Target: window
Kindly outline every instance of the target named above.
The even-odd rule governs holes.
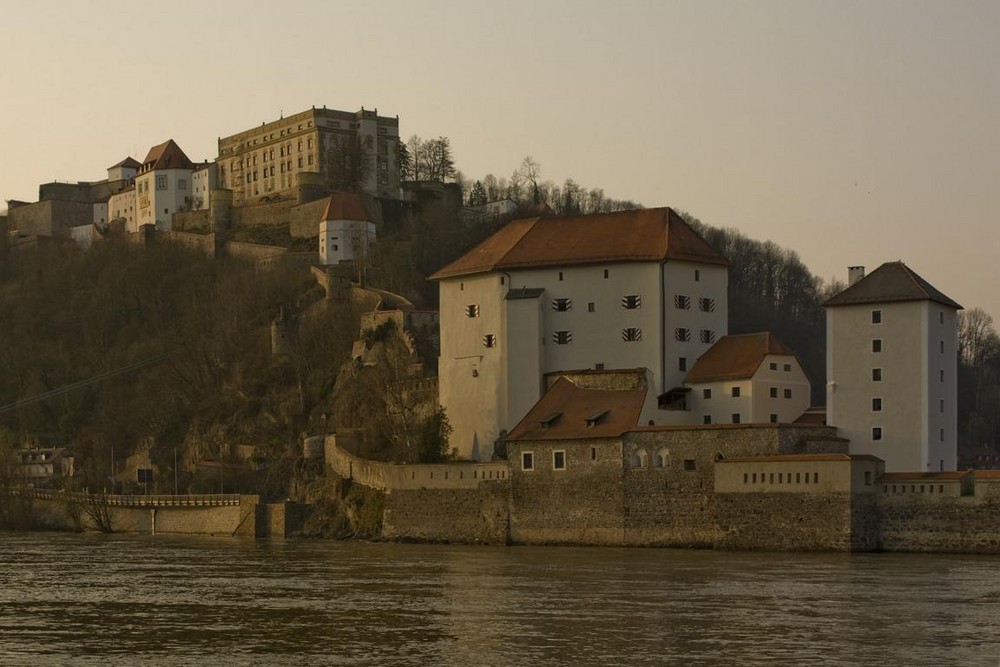
[[[791,372],[792,368],[791,364],[784,364],[783,367],[783,371],[786,372]]]
[[[778,364],[772,361],[769,365],[769,369],[773,371],[777,371],[778,369]]]
[[[711,425],[712,423],[712,419],[710,415],[704,415],[703,418],[703,424],[707,425]]]
[[[645,449],[639,448],[631,455],[631,467],[642,468],[647,467],[648,458],[648,454]]]
[[[690,308],[690,297],[683,295],[675,295],[674,300],[675,308],[680,309],[685,309],[685,310]]]
[[[700,270],[696,269],[694,271],[694,278],[696,282],[700,281]]]
[[[622,329],[621,334],[622,340],[626,342],[631,342],[640,341],[642,337],[641,329],[636,327],[630,327]]]
[[[609,270],[605,269],[603,272],[603,277],[604,279],[608,279],[609,277]]]
[[[939,411],[944,414],[945,408],[945,403],[944,399],[940,399],[939,404]]]
[[[561,450],[556,450],[558,451],[553,451],[553,470],[566,470],[566,458],[565,451]]]
[[[882,353],[882,339],[872,339],[872,353]]]
[[[882,382],[882,368],[872,368],[872,382]]]
[[[468,304],[465,309],[465,313],[467,318],[474,318],[479,317],[480,313],[479,304]]]
[[[706,344],[710,344],[715,342],[715,331],[704,329],[700,331],[700,338],[701,342]]]
[[[711,399],[712,395],[712,390],[710,389],[703,389],[703,399]]]
[[[500,284],[501,286],[505,285],[505,276],[501,276],[500,279]]]
[[[552,300],[552,310],[561,312],[570,311],[572,308],[572,303],[571,299],[567,298],[558,298]]]
[[[595,461],[597,457],[597,448],[592,446],[590,449],[590,457],[592,461]]]
[[[776,387],[771,387],[769,391],[771,399],[772,398],[777,398],[778,394],[778,388]]]
[[[690,340],[690,330],[686,328],[675,328],[675,339],[680,342],[685,342]]]
[[[178,189],[181,190],[187,190],[187,183],[186,179],[178,179]],[[942,352],[943,350],[943,340],[942,342]]]
[[[564,275],[562,271],[558,272],[558,279],[559,281],[563,281],[564,277]]]
[[[872,324],[880,324],[882,321],[882,310],[871,310],[871,320]]]
[[[942,368],[939,372],[940,383],[941,382],[945,382],[944,371]]]
[[[496,346],[496,336],[493,334],[487,334],[482,337],[483,346],[487,348],[492,348]]]
[[[733,413],[731,416],[733,425],[734,424],[739,424],[740,422],[740,413]]]
[[[944,443],[945,437],[945,431],[942,427],[939,431],[939,440]]]
[[[778,423],[778,415],[774,413],[770,413],[770,423]]]
[[[167,190],[167,175],[156,175],[156,190]]]
[[[872,427],[872,441],[880,441],[882,438],[882,427]]]
[[[693,459],[685,459],[683,465],[683,469],[686,471],[696,471],[696,461]]]
[[[699,309],[703,312],[714,312],[715,308],[715,300],[711,298],[706,298],[702,297],[704,298],[699,298]]]
[[[687,361],[686,357],[678,357],[678,370],[683,372],[687,370]]]
[[[735,386],[731,387],[731,396],[734,397],[740,397],[741,393],[741,388],[738,386]]]
[[[945,351],[945,343],[942,339],[940,342],[940,353],[942,353],[942,355]]]
[[[593,302],[588,302],[588,312],[595,312],[595,303]]]
[[[878,397],[874,397],[876,398],[872,398],[872,412],[878,412],[882,411],[882,398]]]
[[[621,300],[622,307],[625,309],[636,309],[641,308],[641,297],[638,295],[624,295]]]
[[[554,331],[552,338],[554,343],[560,345],[569,344],[572,340],[572,332],[563,330],[565,331]]]
[[[528,471],[533,469],[533,452],[522,452],[521,458],[522,464],[522,470]]]
[[[783,394],[785,399],[791,399],[792,397],[792,389],[788,388],[785,388]]]

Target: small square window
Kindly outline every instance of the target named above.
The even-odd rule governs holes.
[[[778,423],[778,415],[774,413],[770,414],[770,423]]]
[[[562,345],[571,343],[572,339],[572,332],[563,330],[553,332],[553,342],[556,344]]]
[[[522,452],[522,470],[528,471],[529,470],[533,470],[533,452]]]
[[[792,389],[788,388],[785,388],[783,394],[785,399],[791,399],[792,397]]]
[[[772,398],[777,398],[778,394],[778,390],[777,387],[771,387],[769,391],[771,399]]]
[[[871,320],[872,324],[880,324],[882,321],[882,310],[871,310]]]
[[[882,339],[872,339],[872,353],[882,353]]]
[[[791,372],[792,368],[791,364],[784,364],[783,367],[783,371],[786,372]]]
[[[772,361],[769,365],[769,369],[773,371],[777,371],[778,369],[778,364]]]
[[[683,469],[686,471],[696,471],[696,461],[693,459],[685,459],[683,463]]]
[[[882,409],[882,398],[878,397],[874,397],[876,398],[872,398],[872,412],[880,412]]]
[[[561,450],[553,451],[553,469],[558,470],[566,470],[566,458],[565,451]]]
[[[703,390],[703,399],[711,399],[712,395],[712,390],[707,388]]]
[[[642,333],[640,328],[634,327],[629,327],[621,330],[621,334],[622,340],[626,342],[634,342],[642,340]]]
[[[707,425],[711,425],[712,423],[712,419],[710,415],[704,415],[703,418],[703,424]]]
[[[465,309],[465,313],[467,318],[474,318],[479,317],[480,313],[479,304],[468,304]]]
[[[674,302],[675,308],[680,309],[690,309],[690,297],[683,295],[675,295]]]
[[[485,334],[482,339],[484,347],[489,348],[494,348],[496,345],[496,336],[493,334]]]
[[[738,386],[735,386],[731,387],[731,396],[734,397],[740,397],[741,393],[741,388]]]
[[[568,298],[558,298],[552,300],[552,310],[559,312],[564,312],[572,310],[572,300]]]
[[[872,441],[880,441],[882,438],[882,427],[872,427]]]
[[[641,297],[638,295],[624,295],[621,300],[622,307],[625,309],[636,309],[641,308]]]
[[[733,424],[737,424],[741,423],[741,418],[740,413],[733,413],[731,416],[732,422]]]

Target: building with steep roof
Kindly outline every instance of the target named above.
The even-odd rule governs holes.
[[[957,312],[961,307],[900,261],[886,263],[865,277],[863,267],[852,267],[852,285],[825,303],[827,318],[827,422],[851,440],[851,453],[876,455],[885,461],[887,471],[932,471],[953,470],[957,462]]]
[[[158,230],[171,231],[173,213],[183,210],[189,205],[192,189],[192,176],[195,166],[174,141],[171,139],[150,149],[135,177],[136,214],[134,224],[127,226],[128,231],[134,232],[144,225],[155,225]]]
[[[810,406],[811,384],[795,354],[770,332],[724,336],[700,357],[685,378],[684,387],[661,402],[665,409],[686,410],[692,415],[691,423],[794,423]]]
[[[430,278],[439,282],[441,319],[440,398],[453,428],[451,444],[463,456],[483,461],[492,455],[494,442],[511,430],[540,398],[546,373],[579,369],[646,368],[651,374],[642,412],[644,422],[688,423],[690,414],[659,409],[657,397],[681,384],[697,358],[728,331],[728,262],[669,207],[602,214],[533,218],[514,221]]]
[[[334,265],[344,263],[355,263],[363,266],[369,253],[369,249],[376,239],[376,223],[379,219],[377,199],[358,193],[336,193],[329,197],[319,228],[319,245],[320,265]]]

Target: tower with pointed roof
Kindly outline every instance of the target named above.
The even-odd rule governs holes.
[[[646,368],[651,376],[641,419],[665,423],[690,421],[690,413],[659,409],[663,395],[682,386],[686,375],[700,355],[727,332],[728,262],[669,207],[602,214],[533,218],[514,221],[451,264],[431,276],[440,289],[441,353],[439,364],[439,395],[453,429],[451,443],[462,456],[482,460],[492,456],[494,442],[515,426],[542,395],[545,374],[556,371]]]
[[[825,303],[827,320],[827,422],[851,441],[851,454],[872,454],[884,460],[888,471],[932,471],[955,470],[957,447],[957,311],[963,307],[942,293],[901,261],[886,263],[865,277],[862,267],[852,267],[852,285]]]

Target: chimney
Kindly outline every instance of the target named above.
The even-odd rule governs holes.
[[[865,266],[852,266],[848,268],[848,286],[852,286],[865,277]]]

